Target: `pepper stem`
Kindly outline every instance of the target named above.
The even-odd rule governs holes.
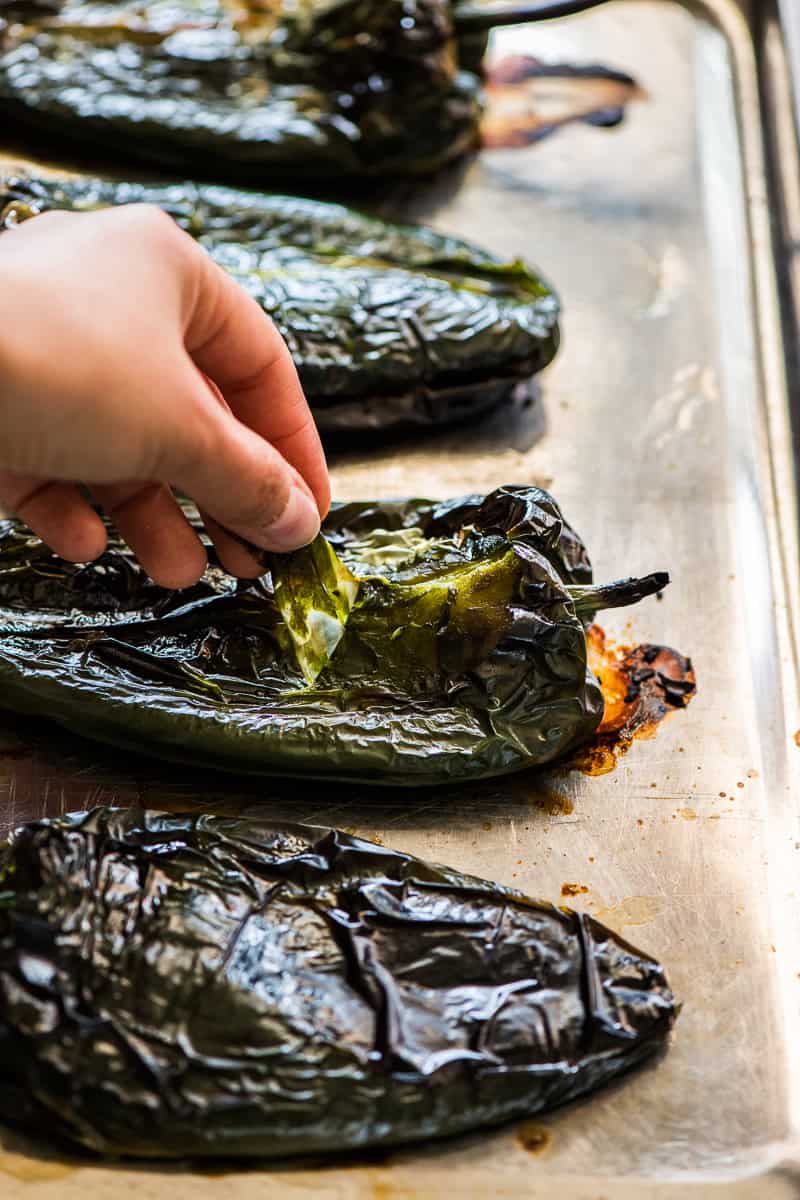
[[[602,585],[578,585],[570,586],[566,589],[573,601],[577,615],[582,616],[606,609],[625,607],[636,603],[648,596],[661,592],[671,582],[667,572],[656,572],[641,578],[629,578]]]
[[[467,1],[454,5],[453,18],[456,29],[459,33],[487,31],[495,27],[532,22],[577,14],[600,4],[604,0],[530,0],[526,3],[512,0],[506,4],[480,3],[480,0]]]

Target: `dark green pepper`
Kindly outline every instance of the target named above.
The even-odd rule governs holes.
[[[468,418],[527,388],[531,376],[550,362],[558,346],[558,301],[549,286],[523,262],[500,259],[458,239],[442,236],[426,228],[385,223],[336,204],[191,184],[149,185],[97,181],[63,182],[0,179],[0,221],[11,225],[49,207],[84,211],[115,204],[147,201],[161,206],[254,297],[274,320],[288,344],[321,431],[375,431],[433,425]]]
[[[279,179],[345,181],[391,173],[423,175],[478,146],[481,109],[480,62],[490,26],[588,7],[599,0],[545,0],[496,6],[438,0],[309,0],[229,3],[220,0],[26,0],[4,0],[0,6],[0,102],[9,122],[62,147],[65,139],[100,149],[115,160],[138,160],[263,185]]]
[[[23,826],[0,855],[0,1118],[105,1153],[143,1157],[234,1156],[274,1157],[423,1141],[537,1113],[595,1089],[664,1046],[677,1010],[660,965],[591,918],[336,831],[250,820],[97,809],[90,813]]]
[[[162,164],[271,186],[274,179],[348,179],[392,173],[427,173],[477,145],[481,87],[476,74],[459,70],[458,51],[449,0],[299,0],[294,4],[182,0],[166,5],[156,0],[59,0],[48,6],[32,0],[11,0],[0,7],[0,101],[7,119],[41,136],[90,144],[117,158]]]
[[[506,487],[488,496],[441,502],[419,500],[346,504],[335,507],[323,526],[335,554],[332,570],[351,590],[331,599],[331,578],[320,572],[316,549],[283,558],[274,567],[279,603],[269,576],[238,584],[214,566],[197,586],[182,593],[165,592],[150,581],[118,538],[98,562],[80,567],[61,561],[16,521],[0,523],[0,695],[5,706],[53,718],[74,732],[163,757],[212,764],[236,771],[338,778],[408,786],[490,776],[548,762],[590,738],[603,716],[603,695],[587,666],[586,628],[597,609],[633,603],[669,582],[664,573],[596,589],[584,548],[549,495],[533,487]],[[316,613],[340,625],[333,638],[309,641],[309,630],[321,627]]]

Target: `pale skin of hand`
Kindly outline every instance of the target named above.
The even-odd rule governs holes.
[[[94,560],[106,546],[105,526],[76,486],[85,484],[155,581],[172,589],[191,586],[206,568],[206,551],[183,515],[171,489],[176,488],[196,501],[224,567],[233,574],[251,578],[263,570],[226,529],[264,550],[289,551],[312,540],[330,503],[329,479],[320,440],[285,342],[257,304],[160,210],[141,204],[87,214],[45,213],[0,236],[0,285],[8,302],[0,332],[0,507],[19,516],[60,556],[78,562]]]

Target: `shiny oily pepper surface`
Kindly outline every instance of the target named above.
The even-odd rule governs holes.
[[[419,226],[394,224],[337,204],[301,198],[245,192],[213,185],[116,183],[100,180],[60,181],[0,176],[0,226],[12,226],[49,208],[80,212],[129,203],[151,203],[163,209],[264,308],[287,342],[320,431],[328,435],[357,433],[376,436],[403,429],[419,430],[466,421],[516,395],[528,396],[531,377],[553,359],[559,343],[559,303],[550,286],[522,261],[502,259],[468,243]]]
[[[254,581],[237,582],[213,564],[195,587],[176,593],[155,586],[112,529],[107,552],[93,564],[64,563],[18,521],[0,522],[0,687],[5,707],[53,719],[76,734],[160,757],[247,773],[315,777],[409,787],[494,776],[551,761],[591,737],[604,715],[600,685],[588,669],[586,629],[597,609],[626,605],[661,590],[669,579],[662,573],[595,587],[585,549],[550,495],[536,488],[508,486],[491,493],[452,500],[364,501],[335,506],[324,523],[321,545],[271,561],[271,572]],[[297,651],[306,617],[319,611],[318,549],[359,588],[334,653],[304,668]]]
[[[664,1046],[677,1011],[660,965],[590,918],[334,830],[272,822],[104,809],[20,827],[0,854],[0,1118],[108,1154],[148,1157],[241,1156],[273,1157],[423,1141],[540,1112],[594,1089]]]
[[[205,0],[6,0],[0,8],[0,102],[10,121],[27,132],[29,142],[70,141],[103,153],[108,160],[159,164],[264,185],[278,179],[351,181],[385,174],[416,175],[429,173],[477,145],[481,110],[480,78],[461,68],[451,0],[299,0],[291,3]]]

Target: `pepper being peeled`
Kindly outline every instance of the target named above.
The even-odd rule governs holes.
[[[387,223],[336,204],[191,184],[150,185],[93,180],[69,181],[0,179],[0,223],[12,224],[50,208],[80,211],[134,202],[152,202],[166,211],[257,301],[276,324],[288,344],[321,432],[380,432],[457,422],[489,410],[518,391],[526,394],[531,376],[550,363],[558,348],[558,300],[547,284],[520,260],[503,260],[460,240],[424,228]]]
[[[273,578],[237,583],[214,565],[196,587],[177,594],[153,585],[112,530],[109,550],[95,563],[79,566],[61,561],[18,521],[0,523],[0,695],[5,706],[53,718],[76,733],[179,761],[203,762],[239,772],[315,776],[406,786],[488,777],[551,761],[591,737],[603,716],[603,693],[587,666],[586,629],[597,609],[629,604],[660,590],[669,580],[664,573],[595,588],[584,548],[548,494],[532,487],[503,487],[489,495],[442,502],[419,500],[351,503],[334,507],[323,528],[330,545],[322,558],[312,549],[273,561]],[[311,637],[322,620],[336,625],[334,637]],[[337,599],[330,594],[337,571],[342,590]]]
[[[0,1118],[108,1154],[144,1157],[274,1157],[423,1141],[541,1112],[598,1087],[664,1046],[677,1009],[660,965],[588,916],[532,900],[517,892],[329,829],[249,820],[98,809],[20,828],[0,856]]]

